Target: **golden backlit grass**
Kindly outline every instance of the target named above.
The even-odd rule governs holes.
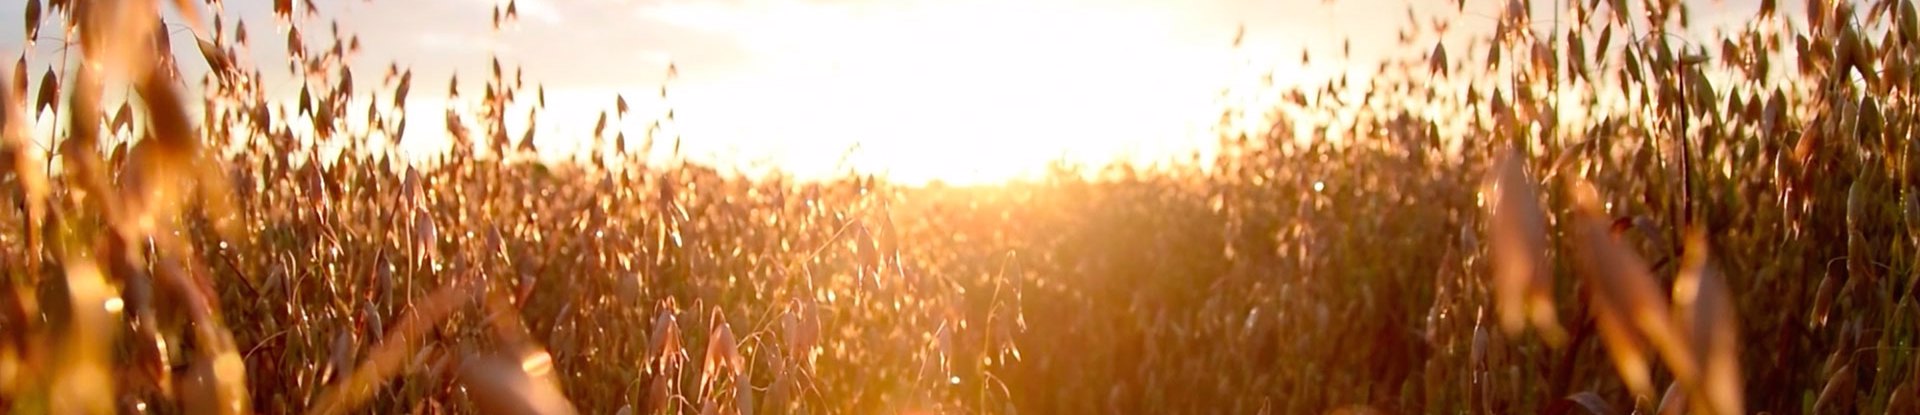
[[[1368,81],[1273,91],[1275,107],[1227,109],[1217,158],[1161,169],[1061,167],[1045,181],[986,187],[903,188],[852,173],[836,180],[747,179],[683,161],[649,162],[604,125],[627,116],[625,97],[610,96],[585,162],[534,164],[531,127],[513,132],[504,120],[544,106],[543,88],[496,60],[479,82],[448,85],[450,101],[473,104],[437,115],[454,141],[448,154],[419,164],[393,160],[371,137],[404,140],[408,94],[432,93],[396,64],[378,79],[348,71],[358,37],[302,38],[311,3],[275,2],[290,71],[304,84],[297,104],[266,99],[257,70],[236,59],[247,30],[209,5],[28,0],[27,39],[42,39],[56,21],[77,55],[51,64],[32,89],[22,56],[3,104],[8,208],[0,210],[0,242],[7,279],[0,289],[0,407],[11,413],[477,412],[496,413],[1014,413],[1623,413],[1630,410],[1708,413],[1910,413],[1916,411],[1920,204],[1913,179],[1920,22],[1910,1],[1806,2],[1804,18],[1786,19],[1773,1],[1708,44],[1681,37],[1689,13],[1675,2],[1569,1],[1558,24],[1538,24],[1524,0],[1502,4],[1493,32],[1441,37],[1453,16],[1408,21],[1399,53]],[[210,73],[183,81],[157,25],[160,6],[182,9]],[[61,120],[51,149],[33,144],[28,120]],[[134,91],[138,104],[104,108],[109,88]],[[511,0],[495,10],[495,26],[518,17]],[[1250,112],[1271,115],[1272,125],[1234,125]],[[367,111],[365,125],[347,125],[346,111]],[[320,158],[319,146],[345,147],[338,157]],[[201,97],[184,96],[184,82],[200,82]]]

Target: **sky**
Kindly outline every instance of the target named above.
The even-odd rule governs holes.
[[[528,81],[547,88],[548,108],[539,117],[536,143],[555,160],[585,146],[596,117],[622,95],[634,108],[620,127],[635,141],[671,107],[686,155],[697,160],[752,172],[774,167],[804,177],[825,177],[848,167],[906,182],[976,183],[1035,176],[1055,160],[1094,165],[1116,160],[1150,162],[1173,159],[1217,141],[1210,132],[1225,105],[1221,91],[1245,86],[1270,70],[1281,83],[1319,79],[1344,70],[1358,74],[1371,71],[1373,60],[1390,50],[1410,2],[1399,0],[1157,0],[515,0],[521,19],[496,32],[491,25],[492,8],[504,0],[325,0],[314,3],[323,16],[301,24],[314,40],[330,18],[362,38],[363,52],[351,57],[356,79],[378,79],[391,61],[416,73],[409,113],[428,115],[408,124],[406,154],[434,153],[444,135],[440,117],[448,77],[460,73],[466,91],[477,91],[492,56],[521,67]],[[292,98],[299,83],[285,73],[281,40],[268,1],[226,1],[225,14],[249,24],[252,57],[267,76],[270,94]],[[23,46],[22,1],[0,2],[0,54],[8,60],[24,52],[35,67],[59,60],[57,41]],[[1695,19],[1750,15],[1758,0],[1701,0]],[[183,71],[205,71],[188,36],[174,36],[175,50],[185,55]],[[1501,2],[1470,0],[1468,11],[1487,23]],[[1453,13],[1453,1],[1414,1],[1421,13]],[[1344,40],[1352,42],[1355,64],[1330,63]],[[1320,65],[1304,69],[1296,62],[1303,49],[1314,53]],[[1552,16],[1551,2],[1540,2],[1536,16]],[[677,78],[667,79],[669,63],[677,69]]]

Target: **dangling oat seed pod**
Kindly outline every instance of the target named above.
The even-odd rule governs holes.
[[[405,101],[410,88],[411,70],[407,69],[401,76],[393,97],[393,106],[398,109],[404,109],[405,105]]]
[[[459,382],[469,393],[480,412],[494,414],[573,414],[577,411],[561,389],[552,369],[551,356],[543,351],[534,351],[519,359],[500,355],[468,356],[462,364],[457,378]]]
[[[49,68],[43,75],[35,101],[35,103],[31,109],[32,113],[37,114],[56,107],[59,88],[59,81],[56,77],[53,68]]]
[[[1902,198],[1902,212],[1910,244],[1920,247],[1920,189],[1909,186]],[[1914,290],[1920,290],[1920,270],[1913,270],[1908,279],[1908,290],[1910,295]],[[1920,252],[1914,255],[1920,256]]]
[[[1814,302],[1808,322],[1808,326],[1813,329],[1822,328],[1827,324],[1834,299],[1841,284],[1835,276],[1836,270],[1825,273],[1816,289]]]
[[[1517,334],[1529,324],[1540,330],[1542,337],[1549,343],[1557,346],[1564,343],[1566,335],[1557,320],[1552,295],[1552,283],[1546,258],[1548,246],[1545,213],[1541,210],[1533,181],[1525,171],[1522,158],[1516,150],[1509,148],[1500,157],[1490,179],[1488,192],[1492,210],[1489,223],[1490,251],[1493,260],[1494,286],[1497,310],[1501,326],[1510,334]]]
[[[24,55],[16,61],[12,75],[12,80],[11,89],[6,92],[12,100],[17,102],[22,106],[25,111],[36,111],[28,105],[26,100],[28,89],[28,77],[26,61]]]
[[[1849,363],[1834,371],[1829,377],[1814,403],[1812,413],[1831,413],[1842,408],[1854,408],[1853,402],[1857,393],[1856,388],[1856,377],[1853,365]]]
[[[1713,414],[1744,414],[1743,384],[1739,362],[1739,323],[1730,290],[1724,277],[1710,259],[1705,232],[1698,227],[1687,230],[1680,272],[1673,286],[1673,300],[1680,330],[1687,336],[1696,361],[1701,363],[1701,375],[1695,388],[1705,397],[1693,399],[1693,407]]]
[[[721,375],[726,375],[735,386],[735,411],[739,413],[753,413],[751,406],[750,382],[747,377],[744,357],[739,353],[737,340],[720,309],[716,307],[711,311],[712,321],[709,331],[710,337],[702,366],[701,385],[708,392],[703,397],[710,406],[716,403],[716,396],[720,391],[717,387]]]
[[[607,126],[607,117],[608,119],[607,112],[603,111],[599,114],[599,118],[596,121],[592,136],[597,138],[603,136]]]
[[[1920,243],[1920,188],[1909,186],[1902,198],[1903,214],[1909,237],[1914,239],[1916,243]]]
[[[1860,279],[1858,283],[1868,283],[1873,281],[1875,271],[1871,262],[1869,242],[1865,234],[1867,231],[1863,228],[1868,222],[1868,196],[1867,179],[1856,179],[1850,187],[1846,204],[1847,240],[1847,263],[1849,280]]]
[[[25,40],[27,45],[31,45],[37,39],[42,17],[41,5],[40,0],[28,0],[23,11],[25,22]]]
[[[1661,294],[1646,262],[1620,241],[1611,237],[1608,231],[1610,223],[1603,209],[1597,192],[1584,182],[1575,188],[1577,216],[1574,223],[1576,238],[1576,261],[1581,279],[1591,290],[1595,315],[1601,336],[1623,379],[1637,396],[1651,397],[1652,390],[1645,358],[1649,346],[1659,355],[1676,378],[1685,381],[1695,380],[1698,373],[1695,358],[1673,325],[1666,298]]]
[[[1670,382],[1668,387],[1663,394],[1659,402],[1658,409],[1653,413],[1661,415],[1683,415],[1687,413],[1689,404],[1688,405],[1689,398],[1679,382]]]

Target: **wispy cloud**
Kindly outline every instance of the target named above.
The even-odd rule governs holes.
[[[643,5],[635,8],[633,13],[637,18],[664,23],[688,29],[712,32],[727,32],[743,26],[747,18],[745,10],[716,3],[662,3]]]
[[[483,53],[491,51],[503,53],[511,53],[514,49],[511,44],[486,37],[471,34],[444,32],[424,32],[416,35],[414,41],[420,47],[431,50],[444,51],[452,51],[466,53]]]
[[[491,7],[498,6],[504,8],[511,1],[517,14],[524,18],[547,25],[556,25],[565,22],[562,11],[549,0],[449,0],[470,7]]]

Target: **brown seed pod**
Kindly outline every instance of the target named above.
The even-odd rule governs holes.
[[[1904,193],[1902,200],[1902,213],[1907,229],[1909,237],[1914,239],[1916,244],[1920,244],[1920,189],[1909,186]]]
[[[1838,280],[1832,271],[1824,274],[1816,290],[1815,297],[1808,324],[1810,328],[1817,329],[1825,326],[1828,322],[1831,308],[1842,282]]]
[[[1863,145],[1870,144],[1878,144],[1885,122],[1880,107],[1871,95],[1863,95],[1859,103],[1858,135]]]
[[[25,21],[25,40],[30,45],[37,40],[40,26],[43,17],[42,13],[40,0],[28,0],[24,8],[23,13]]]
[[[397,109],[404,109],[407,96],[410,88],[411,70],[407,69],[400,77],[400,80],[394,93],[393,104]]]
[[[59,85],[59,81],[51,67],[43,75],[33,109],[33,112],[37,113],[54,108],[57,104]]]
[[[1510,334],[1518,333],[1531,323],[1551,345],[1565,342],[1565,335],[1557,320],[1552,299],[1552,286],[1545,255],[1548,249],[1545,213],[1540,208],[1534,184],[1525,172],[1520,154],[1510,148],[1502,156],[1490,174],[1487,193],[1492,201],[1489,225],[1494,271],[1494,288],[1499,319],[1502,327]]]
[[[1915,7],[1910,0],[1902,0],[1892,6],[1898,10],[1899,15],[1898,22],[1898,32],[1907,46],[1920,45],[1920,25],[1920,16],[1916,15]]]
[[[517,359],[501,356],[469,356],[463,360],[458,378],[481,413],[497,414],[573,414],[578,412],[559,387],[559,381],[553,377],[552,357],[543,351],[535,351]]]
[[[1643,348],[1650,346],[1677,378],[1685,382],[1693,382],[1700,375],[1697,357],[1687,345],[1687,341],[1675,325],[1665,297],[1660,293],[1646,263],[1626,245],[1608,235],[1611,221],[1602,208],[1597,192],[1583,183],[1575,190],[1578,218],[1575,223],[1577,239],[1576,265],[1584,285],[1590,288],[1603,339],[1616,359],[1617,368],[1637,394],[1648,395],[1651,391],[1643,360],[1632,361],[1645,354]]]
[[[1915,396],[1916,388],[1913,380],[1907,380],[1894,387],[1887,402],[1885,414],[1907,414],[1920,412],[1920,403],[1916,403]]]
[[[12,81],[11,88],[7,93],[13,101],[25,104],[28,91],[28,76],[25,56],[16,61],[12,75]]]
[[[1819,395],[1813,407],[1813,413],[1825,414],[1854,408],[1853,401],[1856,394],[1856,381],[1853,366],[1848,364],[1835,371],[1831,375]]]
[[[1694,406],[1708,408],[1710,413],[1727,414],[1744,414],[1743,379],[1739,361],[1739,323],[1731,292],[1724,277],[1709,258],[1705,232],[1697,227],[1687,231],[1684,253],[1673,289],[1674,308],[1680,329],[1687,338],[1697,362],[1701,363],[1701,376],[1693,389],[1703,398],[1696,400]]]
[[[1766,135],[1777,136],[1784,134],[1786,119],[1787,104],[1784,91],[1775,88],[1774,94],[1767,100],[1762,116],[1762,130]]]
[[[1668,387],[1663,394],[1660,401],[1655,414],[1664,415],[1683,415],[1688,413],[1689,406],[1688,403],[1689,399],[1679,382],[1670,382]]]
[[[1829,2],[1825,1],[1806,1],[1806,16],[1810,27],[1816,30],[1826,26],[1828,16],[1831,12],[1827,6]]]

